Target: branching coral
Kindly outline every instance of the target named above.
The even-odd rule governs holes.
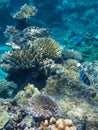
[[[30,17],[35,15],[37,11],[37,9],[35,7],[29,6],[26,4],[22,6],[20,10],[21,11],[19,11],[15,14],[13,16],[14,19],[25,19],[30,18]]]
[[[27,48],[28,47],[24,47],[20,49],[16,50],[13,51],[13,50],[9,52],[4,54],[2,58],[2,64],[1,66],[4,71],[9,73],[21,70],[26,70],[34,68],[38,70],[45,68],[48,68],[45,66],[49,65],[48,67],[49,69],[49,66],[53,63],[51,59],[51,63],[50,60],[51,57],[53,59],[60,55],[60,49],[57,43],[53,40],[49,38],[39,38],[37,39],[36,39],[32,45]]]
[[[38,67],[37,66],[42,63],[40,62],[43,62],[43,58],[41,54],[40,55],[40,51],[34,50],[34,49],[33,45],[32,48],[27,49],[25,48],[21,50],[12,51],[4,54],[2,58],[2,62],[3,64],[1,66],[4,71],[9,73],[12,72],[18,71],[24,69],[28,70],[27,69]]]
[[[48,96],[40,94],[39,94],[37,95],[36,95],[32,97],[30,102],[29,103],[31,108],[31,112],[33,116],[33,117],[45,119],[45,118],[49,118],[53,116],[57,116],[59,111],[59,108],[56,102]]]

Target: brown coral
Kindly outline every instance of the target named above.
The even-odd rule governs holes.
[[[29,103],[31,108],[31,112],[33,116],[34,117],[39,118],[43,118],[43,119],[52,117],[53,116],[57,116],[59,108],[56,102],[53,100],[48,96],[40,94],[36,95],[32,97],[30,102]]]

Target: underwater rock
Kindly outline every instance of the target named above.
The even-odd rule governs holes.
[[[24,107],[25,105],[25,109],[28,105],[28,99],[32,97],[33,95],[40,94],[39,89],[38,91],[38,87],[37,89],[33,84],[29,84],[23,88],[25,89],[23,90],[18,92],[16,96],[15,95],[15,100],[17,100],[18,105],[21,105],[19,106]]]
[[[62,53],[62,58],[66,60],[69,59],[81,60],[82,58],[81,54],[79,52],[72,50],[64,50],[63,48]]]
[[[23,125],[19,124],[26,116],[26,114],[25,110],[20,110],[19,113],[17,113],[16,117],[14,117],[7,122],[4,126],[3,129],[6,130],[11,129],[9,130],[18,129],[22,129],[26,128],[26,125],[24,123]]]
[[[9,121],[10,117],[8,113],[7,113],[5,109],[4,111],[4,109],[1,105],[0,107],[0,128],[1,130],[8,121]]]

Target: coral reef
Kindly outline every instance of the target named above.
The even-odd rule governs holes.
[[[37,10],[34,6],[30,6],[26,4],[24,4],[20,9],[20,10],[13,15],[13,17],[16,21],[16,28],[20,30],[22,30],[28,26],[28,24],[27,19],[28,19],[33,16],[35,16],[35,15],[37,11]]]
[[[17,50],[17,49],[13,51],[13,50],[9,52],[4,54],[2,58],[2,64],[1,66],[4,71],[10,73],[17,71],[26,70],[33,69],[31,70],[37,69],[35,70],[40,70],[41,68],[45,68],[44,65],[45,67],[47,63],[50,64],[51,64],[53,63],[47,60],[52,58],[52,59],[56,58],[60,56],[60,52],[61,52],[59,47],[57,43],[53,40],[49,38],[41,38],[34,40],[34,44],[31,47],[27,48],[23,47],[23,48]]]
[[[47,130],[51,129],[52,130],[76,130],[76,128],[73,124],[72,120],[68,119],[59,118],[57,121],[54,117],[51,117],[49,121],[47,120],[46,120],[42,122],[41,123],[39,128],[37,129],[40,130],[47,129]]]
[[[59,58],[61,55],[61,50],[57,42],[51,38],[38,38],[40,39],[36,39],[34,42],[34,46],[40,49],[41,50],[42,48],[42,53],[43,57],[52,58],[50,59]]]
[[[9,73],[25,69],[25,70],[33,68],[35,68],[41,64],[42,61],[43,63],[43,58],[40,54],[40,50],[39,53],[36,49],[35,51],[33,46],[32,48],[26,49],[26,48],[19,50],[9,52],[3,55],[2,62],[3,64],[1,66],[4,71]]]
[[[28,27],[22,30],[22,31],[17,29],[13,26],[7,26],[5,31],[4,34],[7,39],[8,37],[8,42],[10,43],[6,45],[10,45],[14,50],[16,48],[14,47],[15,45],[21,47],[25,46],[29,46],[33,44],[32,43],[36,38],[45,37],[49,37],[49,33],[47,29],[43,28],[33,27],[35,26]]]
[[[17,20],[21,19],[19,20],[24,19],[30,18],[30,17],[35,15],[37,11],[37,9],[35,7],[29,6],[26,4],[24,4],[20,9],[20,11],[19,11],[13,15],[14,20],[15,19],[19,19]]]
[[[59,108],[55,101],[53,101],[50,97],[45,95],[39,94],[40,95],[36,95],[32,97],[30,102],[29,102],[31,109],[31,113],[34,118],[38,118],[41,119],[39,118],[44,119],[49,118],[53,116],[57,116],[59,111]]]
[[[62,52],[62,58],[66,60],[69,59],[81,60],[82,58],[81,54],[79,52],[72,50],[68,50],[70,49],[66,50],[64,49]]]
[[[66,114],[67,118],[68,118],[72,119],[75,123],[77,127],[81,129],[85,127],[87,129],[93,129],[97,130],[97,128],[98,122],[97,124],[98,113],[95,111],[97,111],[98,101],[97,103],[98,97],[98,91],[94,86],[94,84],[88,87],[82,82],[80,82],[80,78],[77,71],[78,71],[76,62],[72,60],[70,65],[70,62],[68,62],[64,68],[64,72],[63,75],[57,76],[58,75],[51,76],[47,79],[46,86],[46,87],[41,90],[42,93],[50,95],[54,97],[55,99],[60,105],[63,110]],[[93,79],[89,73],[90,80],[92,80]],[[84,71],[86,66],[87,68],[87,65],[85,65],[84,69]],[[73,64],[71,63],[75,63],[75,65]],[[85,71],[88,72],[90,71]],[[92,121],[93,119],[93,123]],[[78,121],[78,125],[77,123]],[[86,118],[83,118],[84,117]]]
[[[98,37],[97,35],[98,31],[94,29],[97,28],[98,18],[96,14],[98,2],[91,1],[77,1],[73,0],[65,1],[60,2],[59,0],[55,1],[56,0],[38,1],[32,0],[39,10],[37,14],[38,17],[30,18],[36,14],[37,10],[36,8],[31,6],[25,5],[21,7],[20,11],[16,13],[13,17],[18,23],[16,27],[12,26],[8,26],[4,34],[10,40],[5,44],[11,47],[9,51],[2,56],[1,65],[3,70],[8,73],[7,79],[15,81],[19,85],[13,90],[14,83],[12,86],[8,85],[7,86],[8,82],[1,82],[1,87],[0,89],[1,93],[1,97],[5,98],[8,97],[12,97],[13,93],[19,91],[15,98],[0,102],[1,110],[1,117],[7,117],[5,121],[1,118],[1,128],[6,130],[10,129],[34,129],[37,125],[36,123],[37,119],[42,122],[39,123],[38,129],[69,130],[73,129],[74,130],[78,129],[97,130],[98,128],[98,75],[98,62],[97,60],[92,63],[91,62],[79,63],[78,61],[82,62],[86,60],[93,60],[98,59],[97,55],[98,51],[97,47],[98,45]],[[65,50],[62,51],[60,47],[56,41],[50,37],[49,33],[46,29],[42,28],[35,27],[30,25],[33,20],[38,23],[40,21],[39,18],[43,18],[43,22],[41,24],[50,28],[52,32],[52,36],[59,41],[64,38]],[[78,71],[78,64],[80,64],[86,73],[87,73],[91,83],[91,86],[85,85],[80,79]],[[62,108],[63,112],[64,119],[59,117],[63,115],[59,114],[59,107]],[[30,24],[28,24],[29,20],[31,20]],[[49,97],[53,95],[53,99]],[[50,10],[53,10],[52,15]],[[75,127],[72,122],[72,121],[74,121]],[[81,54],[77,52],[78,49]],[[40,87],[38,87],[38,82],[39,84]],[[5,110],[2,112],[3,108]]]
[[[97,47],[93,45],[89,45],[89,46],[83,48],[82,47],[80,51],[85,60],[85,61],[89,61],[93,62],[94,60],[98,60],[98,56],[97,58],[98,52],[98,48]]]
[[[2,129],[6,123],[10,120],[10,116],[9,116],[4,107],[3,105],[2,107],[0,103],[0,129]]]
[[[17,29],[13,26],[7,26],[7,28],[5,32],[4,31],[5,36],[10,40],[5,44],[11,47],[11,50],[3,55],[2,56],[1,62],[1,66],[4,71],[8,73],[8,80],[12,80],[16,83],[21,86],[21,82],[23,83],[24,78],[25,79],[29,80],[25,85],[29,83],[29,82],[32,83],[34,77],[35,79],[41,75],[42,77],[42,75],[46,78],[49,76],[51,68],[55,62],[56,61],[60,58],[61,54],[61,49],[57,42],[51,38],[49,38],[49,33],[46,29],[42,28],[34,27],[28,27],[22,30],[19,30]],[[17,75],[21,75],[21,80],[16,79]],[[11,76],[12,75],[14,76]],[[24,81],[25,82],[26,80]]]
[[[39,94],[39,91],[32,85],[28,84],[23,92],[19,92],[16,96],[16,97],[12,99],[8,99],[0,102],[0,111],[2,111],[2,113],[0,115],[0,128],[3,129],[7,130],[10,129],[10,130],[15,129],[29,129],[27,130],[36,129],[40,129],[48,128],[46,129],[53,128],[59,128],[60,124],[63,123],[64,127],[71,127],[75,128],[73,125],[72,121],[69,119],[65,119],[58,117],[59,107],[55,101],[51,98],[50,97],[45,95]],[[35,114],[34,113],[38,114],[38,117],[36,118],[41,118],[39,119],[41,120],[37,120],[34,118]],[[37,123],[40,125],[36,126],[36,124]],[[43,119],[41,119],[42,115],[43,117]],[[5,119],[2,121],[3,117]],[[33,114],[33,119],[32,116],[32,112]],[[51,116],[55,116],[55,118],[53,117]],[[36,109],[36,110],[34,109],[35,107]],[[47,125],[45,124],[48,123]],[[33,94],[33,98],[32,96]],[[28,103],[29,101],[29,105]],[[47,103],[48,101],[48,105]],[[5,117],[6,115],[6,119]]]
[[[10,98],[14,97],[14,95],[17,90],[17,85],[13,82],[9,82],[6,80],[0,80],[0,98]]]

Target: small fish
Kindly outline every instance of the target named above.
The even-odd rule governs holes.
[[[79,43],[84,39],[80,36],[73,36],[70,41],[75,43]]]
[[[85,70],[78,70],[81,80],[87,85],[90,86],[90,81],[88,77],[84,71]]]

